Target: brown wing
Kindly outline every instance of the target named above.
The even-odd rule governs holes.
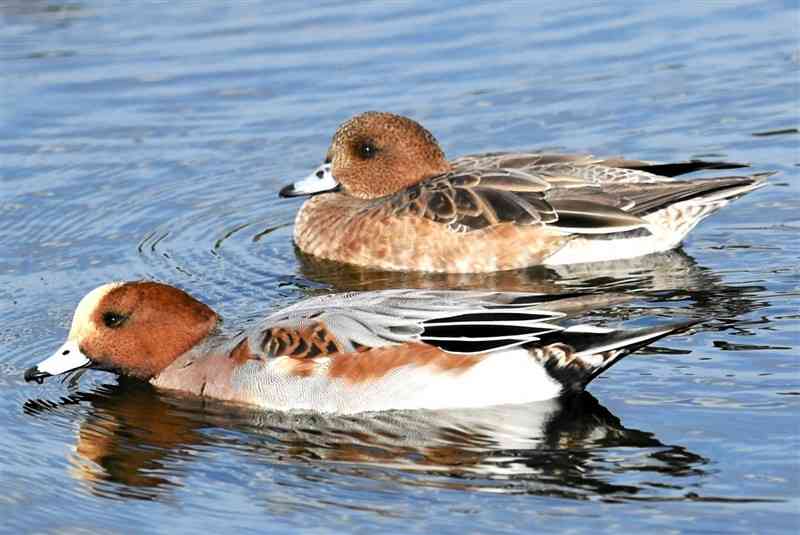
[[[412,214],[445,224],[455,231],[465,232],[484,228],[502,223],[550,225],[566,232],[585,234],[604,234],[630,230],[646,226],[643,216],[672,203],[703,195],[710,191],[738,185],[733,183],[700,184],[704,181],[676,182],[671,177],[703,169],[730,169],[746,166],[739,163],[694,161],[668,164],[653,164],[649,162],[619,158],[596,158],[590,155],[522,153],[494,153],[461,157],[452,162],[453,170],[450,174],[426,180],[393,196],[388,203],[394,215]]]
[[[691,199],[698,199],[702,202],[710,202],[731,199],[757,188],[764,184],[766,179],[772,173],[762,173],[749,176],[718,177],[686,181],[678,181],[655,184],[648,184],[644,187],[628,184],[613,185],[607,188],[609,193],[628,200],[631,205],[625,209],[638,216],[643,216],[673,204]]]
[[[328,355],[342,352],[342,346],[333,334],[320,322],[312,322],[300,328],[294,329],[283,327],[273,327],[263,331],[260,348],[264,354],[271,357],[288,356],[295,358],[311,358],[321,355]]]
[[[644,226],[644,221],[622,209],[630,202],[612,195],[604,194],[599,188],[577,178],[567,185],[570,179],[549,181],[539,175],[512,169],[475,169],[469,171],[457,171],[447,175],[426,180],[396,194],[389,199],[388,204],[394,215],[415,215],[448,225],[452,230],[463,232],[477,230],[503,223],[522,225],[551,225],[570,232],[606,233],[623,231]],[[571,191],[572,195],[564,195],[562,191]]]
[[[517,171],[504,169],[488,170],[477,169],[468,173],[448,175],[424,181],[397,194],[389,201],[397,214],[410,213],[452,226],[464,227],[474,230],[505,222],[514,222],[518,224],[551,223],[557,220],[555,212],[545,198],[545,192],[552,186],[534,176]]]

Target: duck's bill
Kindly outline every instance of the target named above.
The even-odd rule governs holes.
[[[310,195],[338,190],[339,184],[333,176],[330,163],[324,163],[306,178],[297,182],[288,185],[282,188],[278,194],[282,197],[292,197]]]
[[[48,377],[64,374],[71,371],[91,366],[92,361],[81,352],[78,344],[74,341],[67,341],[51,356],[25,372],[24,377],[26,382],[35,381],[40,384]]]

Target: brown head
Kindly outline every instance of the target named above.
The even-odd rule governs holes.
[[[83,298],[76,309],[67,341],[52,356],[26,372],[24,379],[40,381],[46,377],[68,372],[78,368],[97,368],[147,380],[157,375],[177,358],[204,340],[214,329],[220,319],[214,311],[182,290],[160,283],[143,281],[106,284],[95,289]]]
[[[433,135],[418,123],[408,118],[384,112],[366,112],[350,119],[341,125],[334,135],[324,164],[307,178],[282,189],[281,196],[293,196],[317,193],[339,189],[345,193],[358,198],[371,199],[385,196],[402,190],[425,179],[449,172],[451,167]]]

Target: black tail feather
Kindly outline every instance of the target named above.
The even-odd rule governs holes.
[[[626,168],[639,170],[666,177],[673,177],[701,170],[724,170],[744,168],[749,167],[749,164],[732,162],[711,162],[699,160],[694,160],[687,162],[625,166]]]

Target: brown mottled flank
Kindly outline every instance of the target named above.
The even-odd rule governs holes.
[[[515,269],[538,264],[562,247],[570,238],[557,230],[541,225],[517,225],[513,223],[504,223],[465,233],[452,231],[447,225],[422,217],[411,215],[395,216],[383,205],[365,206],[362,201],[341,193],[331,193],[314,196],[303,205],[296,218],[294,237],[299,248],[305,252],[325,259],[388,270],[408,270],[448,272],[485,272]]]
[[[447,353],[437,347],[426,344],[413,342],[394,346],[375,348],[360,352],[352,353],[343,353],[332,357],[328,373],[331,378],[342,379],[352,383],[358,383],[376,380],[381,378],[393,371],[405,366],[416,366],[420,367],[433,366],[438,372],[462,373],[468,370],[481,361],[486,355],[463,355]]]
[[[150,379],[206,337],[217,326],[218,316],[212,309],[176,288],[152,282],[129,282],[112,289],[98,304],[90,317],[95,330],[80,342],[82,350],[100,365],[115,369],[125,370],[126,374],[143,379]],[[103,316],[108,312],[127,317],[124,323],[115,328],[105,326]]]

